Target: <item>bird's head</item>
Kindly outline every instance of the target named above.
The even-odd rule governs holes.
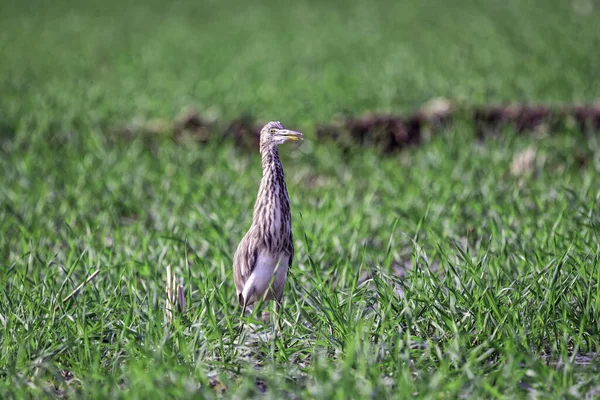
[[[260,142],[261,148],[268,147],[275,147],[289,140],[297,141],[299,140],[303,140],[303,134],[299,132],[294,131],[287,129],[278,121],[271,121],[264,126],[261,130],[260,135]]]

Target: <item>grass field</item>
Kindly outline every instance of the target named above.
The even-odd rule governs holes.
[[[570,129],[526,136],[509,131],[485,141],[475,141],[472,124],[460,120],[419,146],[383,158],[371,148],[355,148],[349,153],[315,140],[314,126],[340,112],[406,111],[438,96],[470,104],[509,102],[590,103],[600,98],[599,9],[596,3],[532,1],[382,2],[370,7],[353,0],[349,2],[202,2],[144,3],[5,2],[0,15],[0,163],[2,182],[0,189],[0,398],[83,396],[89,398],[246,397],[264,395],[270,398],[494,398],[599,396],[597,352],[600,341],[600,137]],[[271,324],[260,323],[237,338],[238,309],[231,273],[233,250],[249,225],[261,173],[259,155],[230,143],[175,141],[170,136],[115,138],[114,132],[134,121],[172,118],[189,104],[224,121],[246,113],[306,131],[302,145],[283,145],[281,152],[291,199],[296,255],[286,289],[283,333],[277,340],[251,342],[273,332]],[[164,317],[165,267],[169,264],[185,280],[188,310],[168,325]],[[536,150],[533,164],[511,174],[511,165],[529,149]],[[99,267],[101,272],[72,299],[61,301]]]

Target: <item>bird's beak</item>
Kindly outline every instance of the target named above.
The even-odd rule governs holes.
[[[277,130],[276,135],[284,137],[288,140],[295,140],[293,141],[303,140],[303,134],[299,132],[286,129],[279,129],[281,130]]]

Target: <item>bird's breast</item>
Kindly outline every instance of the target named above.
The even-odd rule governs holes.
[[[288,266],[287,259],[283,258],[283,254],[274,254],[266,250],[262,250],[258,255],[255,266],[249,278],[244,286],[243,293],[244,298],[249,299],[250,303],[252,303],[259,300],[268,288],[275,272],[275,269],[278,268],[278,276],[283,276],[287,275],[287,270]],[[283,264],[278,266],[278,265],[283,259]]]

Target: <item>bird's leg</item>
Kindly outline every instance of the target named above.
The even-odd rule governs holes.
[[[282,332],[281,319],[281,315],[282,301],[277,299],[276,298],[274,308],[275,306],[275,312],[276,326],[277,330],[281,333]]]
[[[248,308],[249,299],[250,299],[252,295],[252,291],[247,297],[245,297],[241,294],[239,294],[238,298],[239,302],[242,306],[242,311],[240,317],[240,329],[238,334],[240,334],[242,331],[244,327],[244,319],[246,312]]]
[[[283,326],[282,322],[283,316],[283,303],[282,299],[276,299],[274,307],[275,307],[275,316],[276,322],[275,324],[276,330],[279,334],[283,348],[287,348],[287,345],[284,336],[282,326]]]
[[[280,317],[280,312],[282,300],[281,295],[278,296],[275,292],[273,297],[275,302],[274,308],[275,320],[275,324],[277,331],[282,332],[281,325]],[[273,279],[271,285],[273,284],[277,275],[279,269],[281,265],[281,255],[277,261],[276,267],[273,274]],[[271,290],[275,290],[272,287]]]
[[[242,309],[241,317],[240,315],[239,328],[238,334],[239,336],[242,332],[244,327],[244,321],[243,319],[245,315],[247,306],[247,302],[244,298],[243,302]]]
[[[238,296],[238,301],[241,306],[242,304],[242,312],[241,316],[243,317],[245,314],[246,309],[247,305],[247,302],[242,293],[241,292]]]

